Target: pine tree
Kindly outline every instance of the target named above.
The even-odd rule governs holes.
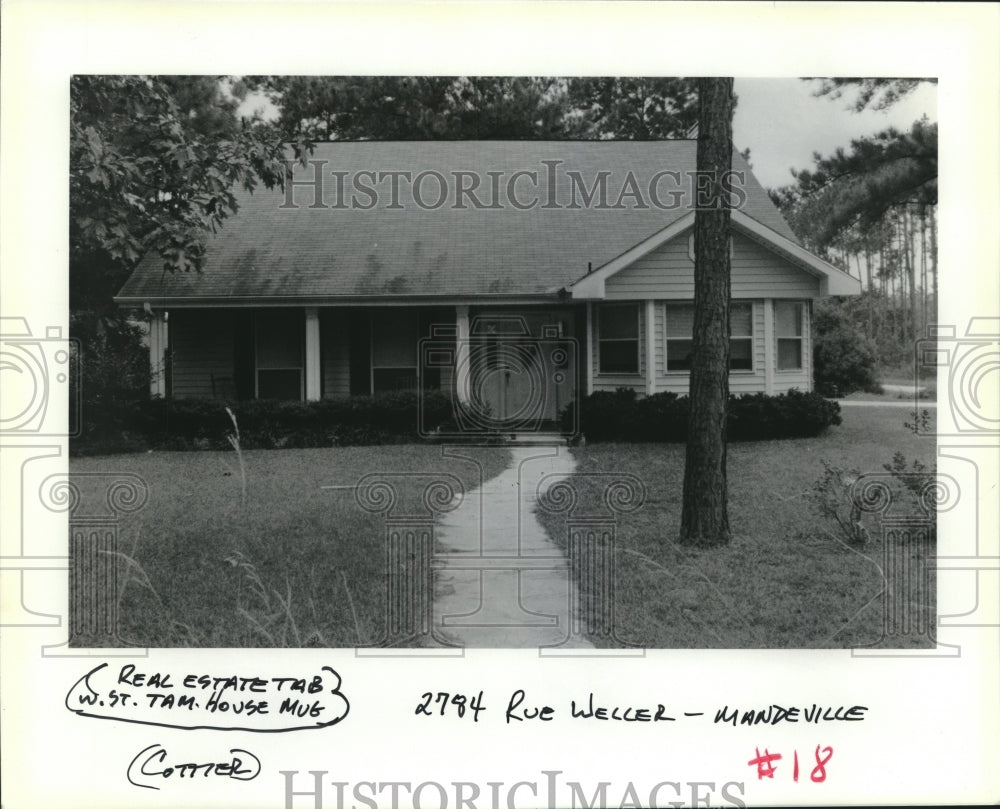
[[[731,168],[732,156],[733,78],[712,78],[699,80],[699,132],[697,150],[697,170],[712,178],[706,197],[698,200],[695,216],[695,275],[694,316],[688,440],[685,463],[680,540],[686,544],[709,546],[724,544],[730,540],[727,505],[726,457],[727,453],[726,423],[729,392],[729,303],[731,290],[729,237],[730,229],[730,207],[720,180]]]

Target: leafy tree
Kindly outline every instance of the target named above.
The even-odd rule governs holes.
[[[844,396],[857,391],[867,391],[876,392],[880,389],[876,377],[877,358],[875,344],[856,323],[851,310],[851,304],[842,299],[817,302],[813,312],[812,321],[814,380],[816,390],[826,396]]]
[[[152,250],[162,257],[164,271],[199,271],[207,235],[238,209],[234,191],[238,186],[251,191],[261,183],[270,188],[283,181],[285,149],[275,128],[258,121],[237,121],[234,101],[224,96],[219,79],[206,77],[108,76],[78,75],[71,80],[70,199],[70,308],[112,311],[111,297],[141,257]]]
[[[730,170],[732,162],[732,122],[735,103],[732,78],[709,78],[698,81],[699,106],[697,170],[712,178],[704,199],[697,200],[694,225],[695,263],[694,323],[690,383],[690,413],[682,499],[681,542],[696,545],[719,545],[729,542],[726,461],[727,451],[726,420],[729,391],[729,306],[731,290],[731,274],[729,240],[731,214],[722,179]]]

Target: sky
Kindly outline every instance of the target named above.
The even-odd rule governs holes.
[[[733,126],[734,144],[739,151],[750,147],[754,174],[764,187],[775,188],[792,182],[791,169],[812,169],[812,154],[817,151],[826,156],[839,147],[847,147],[852,139],[873,134],[892,126],[905,130],[924,114],[932,121],[937,121],[937,86],[932,84],[923,85],[886,111],[867,110],[858,114],[848,108],[853,96],[849,90],[839,99],[811,96],[818,83],[794,78],[735,78],[735,89],[738,99]],[[262,96],[252,95],[240,106],[240,114],[249,114],[256,108],[263,108],[268,116],[275,113],[273,106]]]
[[[888,110],[856,113],[847,108],[854,97],[848,92],[840,99],[832,100],[828,97],[814,98],[811,94],[819,83],[790,78],[772,79],[735,78],[735,91],[738,98],[733,127],[734,146],[741,151],[749,146],[754,174],[764,187],[778,187],[792,182],[791,169],[812,169],[812,154],[818,151],[826,157],[838,147],[847,147],[852,139],[873,134],[892,126],[906,130],[925,113],[930,121],[937,121],[937,86],[930,84],[923,85]]]

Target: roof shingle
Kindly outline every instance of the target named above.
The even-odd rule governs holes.
[[[331,206],[338,203],[338,185],[332,172],[345,172],[340,204],[370,204],[371,195],[353,187],[356,180],[377,190],[377,203],[369,210],[348,207],[309,207],[314,201],[313,167],[296,167],[295,208],[283,208],[286,192],[261,190],[240,196],[240,209],[209,241],[202,273],[165,273],[161,257],[147,254],[119,293],[122,302],[168,298],[272,297],[293,299],[427,296],[534,295],[557,291],[670,224],[691,210],[691,184],[686,173],[695,170],[696,142],[692,140],[663,141],[495,141],[339,142],[318,144],[310,160],[321,162],[323,200]],[[785,237],[798,241],[740,156],[734,153],[733,170],[746,171],[744,213]],[[537,204],[525,211],[512,205],[509,184],[517,171],[538,172]],[[579,186],[571,208],[574,172],[589,190],[604,171],[608,206],[584,205]],[[474,195],[488,207],[497,199],[501,206],[477,209],[467,196],[463,209],[455,206],[457,185],[477,182],[471,176],[457,179],[455,172],[474,174],[479,183]],[[423,208],[414,201],[413,184],[422,172],[436,172],[446,181],[448,198],[440,207],[429,209],[438,201],[440,180],[429,173],[419,183]],[[536,195],[529,177],[514,179],[513,200],[526,205]],[[635,197],[625,194],[622,208],[613,208],[631,173],[646,208],[637,207]],[[410,171],[410,180],[399,179],[398,207],[392,207],[391,179],[382,172]],[[648,189],[659,172],[658,197],[669,209],[657,206]],[[548,178],[556,174],[554,207],[544,207],[550,200]],[[681,184],[662,172],[681,172]]]

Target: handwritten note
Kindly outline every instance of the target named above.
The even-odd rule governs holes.
[[[341,721],[349,713],[349,702],[341,690],[341,676],[328,665],[306,675],[266,676],[251,672],[166,671],[145,670],[131,663],[113,667],[103,663],[80,678],[68,692],[65,702],[67,709],[81,716],[126,722],[185,729],[240,730],[255,732],[283,732],[328,727]]]

